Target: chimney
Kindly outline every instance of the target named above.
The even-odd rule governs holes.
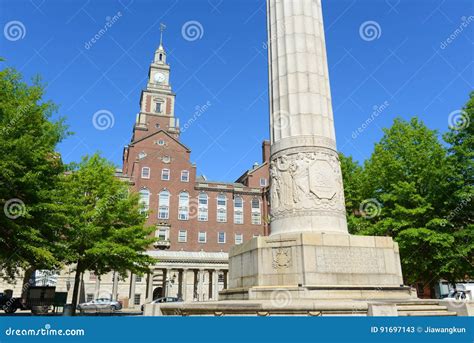
[[[262,142],[262,162],[264,163],[270,160],[270,141],[266,140]]]

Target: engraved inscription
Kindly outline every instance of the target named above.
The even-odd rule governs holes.
[[[316,249],[316,267],[318,272],[339,273],[357,273],[372,274],[385,273],[384,259],[383,251],[372,248],[350,247],[320,247]]]

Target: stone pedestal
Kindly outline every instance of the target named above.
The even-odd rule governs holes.
[[[273,235],[269,237],[257,237],[244,244],[233,247],[229,255],[229,288],[220,293],[219,300],[273,300],[278,298],[307,299],[406,299],[414,297],[409,288],[403,285],[398,246],[390,237],[354,236],[346,234],[330,234],[309,232],[303,233]]]

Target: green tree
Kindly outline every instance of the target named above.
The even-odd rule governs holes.
[[[397,118],[390,128],[384,130],[384,135],[380,142],[375,145],[374,153],[365,163],[362,175],[362,190],[363,197],[372,199],[380,207],[376,216],[365,217],[365,225],[361,223],[359,233],[371,235],[390,235],[399,243],[405,280],[409,283],[420,281],[432,285],[441,278],[451,281],[458,279],[462,273],[469,274],[467,253],[469,249],[467,242],[473,230],[454,229],[448,220],[452,191],[453,168],[447,149],[440,142],[436,131],[428,129],[419,119],[414,118],[407,122]],[[465,164],[465,158],[460,158],[461,162]],[[463,165],[459,170],[465,170]]]
[[[60,156],[55,150],[57,145],[67,134],[62,118],[52,122],[51,117],[58,108],[51,102],[43,101],[44,89],[40,82],[39,78],[35,78],[31,86],[24,82],[20,74],[11,68],[6,68],[0,71],[0,153],[2,157],[0,161],[0,267],[4,278],[13,278],[19,269],[25,270],[25,281],[27,283],[34,269],[55,269],[61,266],[63,249],[58,230],[61,225],[60,207],[53,198],[52,192],[64,170]]]
[[[60,192],[62,201],[66,204],[69,220],[65,234],[67,244],[68,262],[75,264],[75,280],[73,294],[73,304],[77,303],[79,287],[82,273],[87,269],[100,276],[111,271],[116,271],[124,277],[128,271],[141,274],[149,271],[149,266],[155,262],[154,258],[145,254],[146,249],[157,239],[151,237],[152,227],[148,228],[144,226],[146,215],[140,211],[138,195],[129,192],[128,184],[116,178],[114,166],[96,154],[90,157],[86,157],[68,173],[64,176],[62,188]]]
[[[347,216],[348,226],[349,232],[352,234],[356,234],[363,229],[366,222],[362,216],[361,218],[360,205],[364,199],[363,190],[363,176],[364,170],[351,156],[347,157],[340,153],[339,155],[343,179],[344,191]]]

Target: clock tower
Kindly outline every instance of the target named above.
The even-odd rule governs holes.
[[[140,111],[137,116],[132,142],[161,130],[165,131],[173,137],[179,140],[179,120],[174,116],[175,100],[175,95],[172,91],[170,83],[170,67],[167,61],[167,57],[166,52],[163,46],[162,35],[161,36],[159,47],[155,50],[154,58],[149,68],[147,87],[142,92],[140,100]],[[161,34],[165,27],[162,23],[161,30]]]

